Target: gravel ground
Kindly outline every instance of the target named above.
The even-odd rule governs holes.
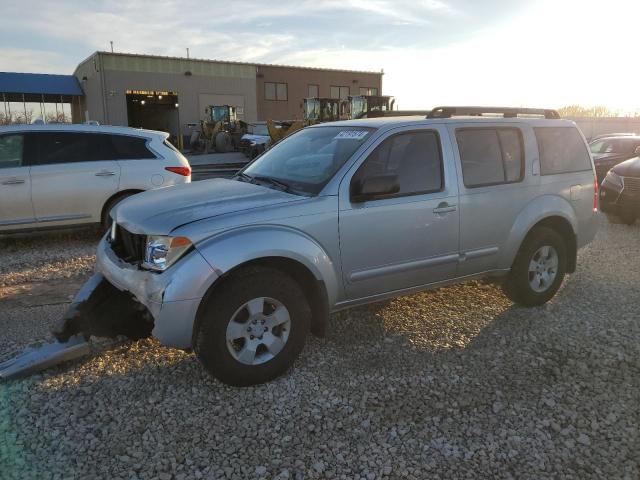
[[[603,223],[596,241],[580,254],[578,272],[570,277],[551,304],[530,310],[512,305],[496,287],[473,282],[333,315],[327,339],[311,338],[292,372],[269,384],[243,389],[227,387],[208,377],[192,354],[165,348],[152,339],[104,348],[88,358],[29,378],[0,385],[0,478],[212,479],[217,478],[576,478],[640,478],[640,332],[638,300],[640,293],[640,228]],[[4,329],[0,347],[2,354],[43,337],[49,325],[63,312],[71,286],[89,274],[96,235],[31,240],[25,245],[0,239],[0,328]],[[30,287],[45,279],[54,291]]]

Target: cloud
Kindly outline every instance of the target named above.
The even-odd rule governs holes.
[[[640,106],[634,81],[639,70],[629,53],[635,48],[640,4],[621,0],[609,0],[606,6],[596,0],[531,0],[329,0],[205,2],[198,0],[131,1],[127,0],[65,1],[52,4],[47,0],[27,0],[3,5],[3,28],[0,32],[0,66],[5,70],[71,73],[76,65],[94,50],[107,50],[111,39],[117,51],[182,56],[188,46],[192,57],[379,71],[384,68],[384,92],[395,95],[401,108],[424,108],[443,103],[499,104],[557,106],[572,103]]]
[[[43,73],[60,74],[67,74],[71,72],[76,64],[73,60],[65,58],[63,54],[42,50],[5,47],[0,47],[0,71],[9,72]]]

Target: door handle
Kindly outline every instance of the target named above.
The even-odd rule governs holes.
[[[2,182],[3,185],[11,185],[24,184],[25,182],[25,180],[24,179],[12,178]]]
[[[97,173],[96,172],[95,176],[114,176],[115,174],[115,172],[109,171],[102,171]]]
[[[458,206],[454,205],[450,205],[446,202],[441,202],[437,207],[433,209],[433,213],[438,214],[444,214],[456,211]]]

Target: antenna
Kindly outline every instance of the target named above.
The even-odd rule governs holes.
[[[113,44],[113,41],[110,41],[111,54],[112,53],[114,52]]]

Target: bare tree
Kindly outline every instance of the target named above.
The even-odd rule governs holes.
[[[562,117],[578,117],[591,118],[595,117],[599,118],[606,117],[613,117],[618,116],[618,112],[610,109],[608,107],[602,106],[585,107],[574,104],[559,108],[558,111]]]

